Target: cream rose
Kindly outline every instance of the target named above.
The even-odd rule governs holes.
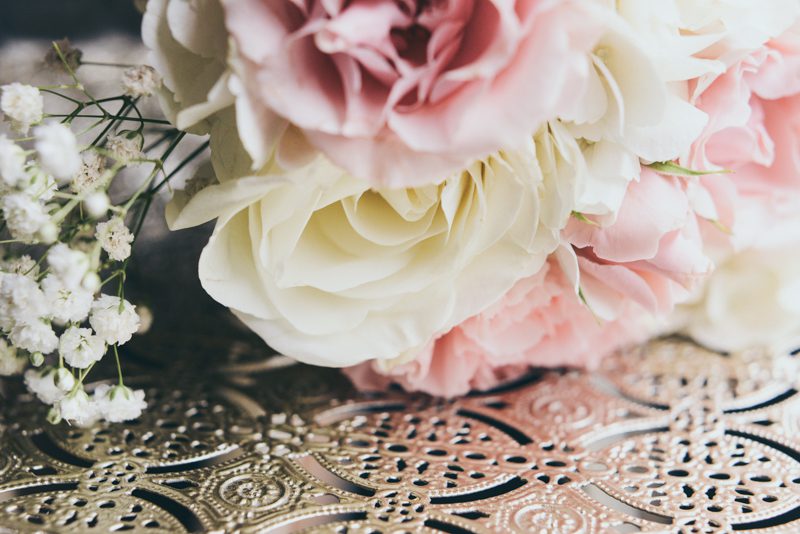
[[[768,250],[750,249],[735,254],[719,265],[707,283],[701,299],[687,310],[687,332],[701,343],[718,350],[735,351],[754,346],[781,346],[800,341],[800,246],[795,242],[792,246],[784,246]]]
[[[199,275],[205,289],[278,351],[308,363],[345,367],[371,358],[389,359],[417,349],[497,301],[520,279],[537,272],[558,243],[558,235],[572,211],[574,169],[563,158],[549,130],[544,130],[522,150],[496,154],[450,176],[438,185],[393,190],[371,190],[367,181],[356,179],[321,156],[306,164],[286,171],[275,163],[260,175],[230,178],[233,167],[218,159],[214,163],[221,183],[205,187],[188,200],[186,193],[179,196],[167,212],[173,230],[217,219],[216,228],[200,259]]]
[[[207,124],[197,125],[216,112],[233,104],[235,99],[229,88],[230,72],[227,64],[228,38],[223,19],[223,14],[218,0],[149,0],[142,22],[142,39],[150,51],[149,61],[163,78],[163,87],[159,92],[162,108],[170,120],[180,129],[185,129],[198,125],[200,131],[207,130]]]

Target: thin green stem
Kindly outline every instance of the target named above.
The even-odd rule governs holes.
[[[119,381],[119,385],[122,386],[124,385],[123,380],[123,376],[121,366],[120,359],[118,351],[117,344],[112,345],[115,357],[118,374]]]
[[[159,171],[163,171],[163,165],[186,134],[185,132],[180,132],[171,142],[160,158],[160,166],[154,169],[153,171],[134,194],[123,207],[123,209],[126,213],[134,204],[138,199],[150,186],[157,175]],[[152,196],[152,191],[147,194],[148,198]],[[147,207],[151,204],[148,202]]]
[[[118,117],[113,118],[108,124],[94,140],[90,145],[98,145],[114,127],[123,120],[126,119],[128,111],[135,106],[135,100],[131,100],[126,97],[125,103],[117,114]]]
[[[69,101],[76,104],[84,104],[79,100],[62,94],[52,89],[43,87],[39,87],[40,92],[51,94],[59,97]],[[53,88],[59,88],[64,89],[69,88],[73,88],[73,86],[53,86]]]
[[[163,119],[146,118],[119,116],[121,115],[109,115],[105,116],[96,114],[79,114],[75,115],[71,114],[67,115],[63,114],[47,114],[46,117],[55,118],[61,118],[65,117],[78,118],[109,119],[119,121],[127,121],[145,123],[149,124],[168,125],[172,124],[168,121]]]
[[[206,141],[198,147],[190,154],[173,170],[159,183],[149,190],[151,195],[157,193],[163,186],[167,184],[172,177],[173,177],[188,164],[198,156],[204,152],[209,146],[209,141]]]
[[[134,67],[137,65],[131,64],[117,63],[109,62],[91,61],[87,61],[81,60],[80,62],[81,66],[87,65],[90,66],[117,67],[115,68],[129,68]]]
[[[79,378],[73,391],[76,390],[78,386],[82,385],[83,382],[95,364],[95,362],[92,362],[87,368],[81,371],[79,371]]]
[[[142,151],[147,152],[159,146],[180,132],[176,129],[170,129],[165,132],[157,139],[144,147]]]
[[[57,42],[52,42],[52,45],[63,65],[65,69],[74,82],[77,88],[87,96],[94,105],[96,105],[105,115],[107,112],[98,102],[93,95],[89,93],[79,79],[67,60]]]

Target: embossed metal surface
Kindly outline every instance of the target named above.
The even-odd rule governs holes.
[[[7,390],[0,422],[0,526],[13,531],[116,531],[169,532],[192,531],[293,532],[548,532],[800,532],[800,451],[796,357],[751,353],[726,356],[711,353],[683,341],[667,339],[612,357],[598,373],[545,372],[499,390],[449,402],[396,392],[378,395],[357,394],[337,372],[246,356],[253,353],[244,342],[211,363],[200,364],[190,346],[159,345],[165,354],[174,351],[173,362],[163,368],[144,363],[161,359],[128,355],[139,362],[135,384],[146,388],[151,406],[141,420],[127,425],[102,425],[89,429],[47,425],[41,406]]]

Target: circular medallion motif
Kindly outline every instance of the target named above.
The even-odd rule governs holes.
[[[519,510],[513,517],[513,524],[517,531],[535,534],[544,534],[557,532],[561,534],[575,534],[585,531],[586,524],[583,518],[577,511],[562,505],[547,503],[533,503]]]
[[[220,486],[218,492],[223,501],[234,506],[251,511],[264,511],[274,507],[282,501],[288,493],[285,485],[273,476],[257,473],[255,474],[244,474],[235,476],[224,481]]]

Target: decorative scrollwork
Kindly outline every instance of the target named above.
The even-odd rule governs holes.
[[[141,419],[127,425],[100,425],[87,429],[47,425],[44,410],[20,393],[17,401],[4,403],[0,417],[0,525],[12,530],[132,530],[146,532],[196,532],[216,529],[261,532],[554,532],[563,533],[650,532],[717,533],[734,531],[793,532],[800,530],[800,399],[795,356],[758,351],[729,355],[715,354],[682,340],[664,339],[612,356],[597,373],[545,372],[513,386],[452,401],[393,392],[380,395],[355,393],[337,372],[256,357],[245,349],[229,351],[204,367],[178,363],[166,371],[141,363],[138,387],[147,387],[151,406]]]

